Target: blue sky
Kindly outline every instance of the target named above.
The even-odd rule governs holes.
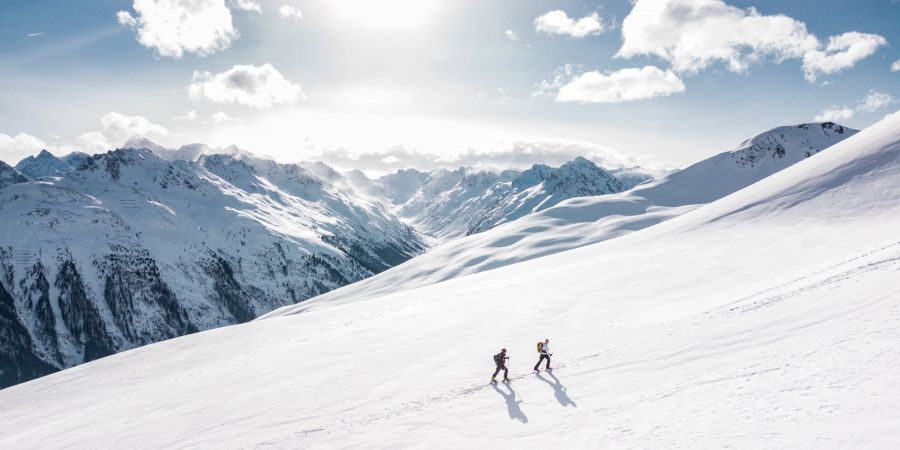
[[[900,107],[900,72],[890,68],[900,55],[900,2],[890,0],[843,1],[833,0],[638,0],[563,1],[531,0],[115,0],[5,0],[0,7],[0,72],[5,100],[0,103],[0,159],[12,162],[45,146],[60,154],[77,148],[93,152],[121,144],[135,133],[171,147],[197,141],[220,146],[232,144],[288,161],[366,153],[382,153],[395,164],[415,152],[451,160],[463,152],[516,154],[505,161],[531,163],[551,152],[590,153],[610,164],[684,164],[730,148],[745,138],[775,126],[830,118],[855,128],[865,127]],[[189,14],[174,28],[168,14],[185,5]]]

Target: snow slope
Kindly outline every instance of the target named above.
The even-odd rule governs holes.
[[[28,178],[23,175],[15,169],[2,161],[0,161],[0,189],[10,185],[27,182]]]
[[[745,141],[733,150],[721,153],[657,180],[644,183],[628,191],[610,195],[574,198],[483,233],[451,241],[432,249],[409,263],[317,298],[315,302],[296,305],[288,309],[306,310],[318,303],[375,297],[390,292],[415,288],[528,260],[596,243],[651,226],[678,216],[741,189],[808,158],[858,132],[830,122],[774,128]]]
[[[192,335],[133,350],[0,391],[0,445],[4,448],[211,448],[460,448],[527,447],[578,448],[736,447],[745,448],[896,448],[900,443],[900,386],[895,379],[900,366],[900,229],[900,113],[817,155],[736,193],[661,224],[616,239],[367,302],[325,305],[308,311]],[[512,385],[488,386],[492,355],[501,345],[511,350]],[[536,340],[550,337],[557,371],[531,375]]]

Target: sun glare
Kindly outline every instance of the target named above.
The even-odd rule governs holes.
[[[383,31],[400,31],[424,27],[436,17],[440,4],[440,0],[333,0],[328,2],[340,21],[359,28]]]

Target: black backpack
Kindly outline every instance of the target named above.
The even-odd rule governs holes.
[[[493,355],[493,359],[495,363],[495,364],[500,365],[503,363],[503,357],[501,353],[500,353]]]

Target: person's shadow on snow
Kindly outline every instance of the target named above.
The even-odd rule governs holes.
[[[536,374],[538,378],[551,386],[554,390],[554,394],[557,400],[562,406],[566,407],[570,405],[577,408],[577,404],[569,397],[566,387],[562,385],[557,377],[551,372],[537,372]],[[549,380],[540,374],[545,373],[551,377],[553,381]]]
[[[516,393],[507,382],[506,386],[509,391],[509,394],[500,389],[496,384],[492,384],[493,389],[502,396],[503,396],[506,403],[509,415],[511,419],[518,420],[524,424],[528,422],[528,418],[518,405],[523,402],[516,399]]]

